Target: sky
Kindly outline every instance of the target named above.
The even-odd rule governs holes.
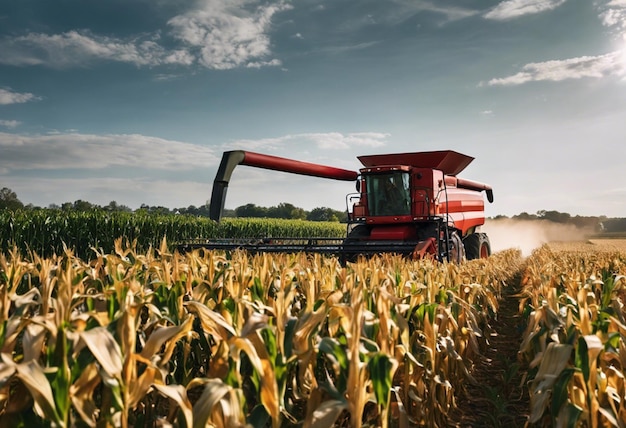
[[[173,208],[207,204],[223,151],[244,150],[353,170],[361,168],[357,155],[453,150],[476,158],[459,176],[492,185],[495,201],[485,207],[488,217],[551,210],[586,216],[626,217],[626,0],[111,0],[95,2],[76,0],[22,0],[0,2],[0,188],[9,187],[23,203],[42,207],[81,200],[105,206],[112,201],[137,209],[143,204]],[[226,199],[227,209],[250,203],[268,207],[284,202],[309,210],[317,207],[346,208],[346,195],[355,191],[352,183],[238,166],[233,173]]]

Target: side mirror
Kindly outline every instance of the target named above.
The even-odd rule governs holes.
[[[494,200],[493,191],[492,189],[488,189],[486,190],[487,200],[491,203],[493,203]]]
[[[356,191],[360,193],[361,189],[361,178],[362,177],[358,176],[356,182]]]

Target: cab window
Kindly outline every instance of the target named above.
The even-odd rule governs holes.
[[[370,215],[374,216],[395,215],[410,215],[410,207],[409,176],[408,172],[394,172],[369,176],[366,180],[367,186],[367,195]]]

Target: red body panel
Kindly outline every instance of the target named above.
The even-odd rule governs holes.
[[[364,166],[369,168],[381,166],[398,166],[402,165],[407,166],[439,170],[448,175],[456,175],[459,173],[472,162],[474,158],[451,150],[444,151],[416,152],[409,153],[387,154],[377,155],[359,156],[358,158]]]
[[[447,190],[447,204],[444,199],[439,205],[440,214],[448,213],[452,223],[455,228],[460,230],[464,234],[470,229],[477,226],[483,225],[485,221],[484,208],[484,202],[482,194],[475,191],[448,187]]]
[[[415,238],[415,228],[408,224],[402,225],[389,225],[385,226],[373,227],[370,234],[370,240],[387,240],[400,241],[411,240]]]

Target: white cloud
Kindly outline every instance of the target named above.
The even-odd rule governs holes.
[[[484,18],[496,20],[505,20],[517,18],[526,15],[539,13],[555,9],[567,1],[565,0],[508,0],[500,3],[484,15]]]
[[[226,149],[257,150],[262,149],[268,151],[275,151],[280,150],[285,147],[297,144],[305,146],[315,145],[318,149],[329,150],[347,149],[353,147],[381,147],[386,145],[389,134],[383,133],[372,132],[350,133],[346,134],[335,132],[327,133],[307,133],[288,135],[275,138],[269,138],[257,140],[238,140],[230,142],[225,145]]]
[[[38,135],[34,136],[5,133],[0,133],[0,151],[3,155],[0,159],[0,170],[8,171],[40,169],[49,170],[76,169],[102,169],[115,166],[162,170],[177,170],[181,168],[204,168],[217,163],[218,159],[210,148],[187,143],[140,135],[108,135],[68,134]]]
[[[255,68],[281,65],[280,60],[268,58],[271,54],[269,32],[273,15],[292,7],[284,2],[256,6],[256,1],[244,0],[204,0],[197,2],[197,7],[184,14],[173,17],[168,22],[170,34],[179,45],[169,50],[161,44],[160,32],[145,34],[125,39],[97,35],[85,30],[74,30],[59,34],[29,33],[25,35],[0,40],[0,63],[17,66],[43,65],[54,68],[84,66],[95,60],[115,61],[141,66],[154,66],[172,64],[188,66],[196,63],[211,69],[228,69],[244,66]]]
[[[476,15],[478,12],[475,10],[457,6],[442,5],[438,2],[415,2],[412,0],[406,4],[410,7],[415,7],[417,11],[426,11],[440,14],[445,17],[446,22],[451,22],[463,19]]]
[[[267,33],[271,25],[271,19],[274,14],[292,8],[287,3],[281,2],[274,4],[264,4],[257,7],[246,7],[251,1],[213,0],[205,0],[200,3],[200,7],[185,14],[179,15],[169,20],[168,24],[172,30],[172,35],[194,51],[198,57],[199,62],[207,68],[218,69],[229,69],[245,65],[251,62],[258,63],[257,59],[265,58],[271,54],[269,37]],[[276,65],[275,61],[269,60],[266,65]]]
[[[36,33],[31,33],[11,39],[6,38],[0,41],[0,49],[3,53],[0,57],[0,63],[19,66],[44,65],[56,68],[63,68],[77,66],[83,66],[91,61],[98,59],[129,63],[139,66],[152,66],[162,64],[179,64],[188,65],[192,63],[193,59],[190,54],[182,50],[167,51],[156,42],[156,38],[137,38],[125,41],[120,39],[95,35],[85,31],[70,31],[62,34],[51,35]]]
[[[603,25],[617,31],[618,35],[623,36],[626,31],[626,0],[612,0],[598,5],[600,12],[599,16]]]
[[[0,126],[8,128],[14,128],[21,124],[21,122],[14,120],[0,120]]]
[[[614,30],[621,39],[621,45],[618,50],[601,55],[588,56],[526,64],[520,72],[507,77],[490,79],[486,84],[492,86],[502,85],[506,86],[517,85],[535,81],[561,81],[569,79],[594,78],[602,78],[610,76],[615,76],[623,78],[626,76],[626,38],[626,0],[605,0],[593,2],[599,11],[599,17],[603,25]],[[507,19],[516,17],[526,13],[534,13],[555,8],[567,0],[511,0],[500,3],[485,16],[492,19]]]
[[[493,78],[486,83],[491,86],[502,85],[509,86],[522,84],[534,81],[562,81],[567,79],[594,78],[600,78],[613,75],[618,76],[622,76],[626,75],[626,64],[621,52],[612,52],[604,55],[594,56],[586,56],[561,60],[554,60],[538,63],[530,63],[524,66],[521,71],[513,75],[501,78]]]
[[[374,147],[381,147],[386,145],[386,140],[390,134],[369,132],[365,132],[363,133],[350,133],[345,135],[341,133],[325,133],[303,134],[296,135],[295,138],[300,138],[307,139],[315,143],[318,148],[323,150],[334,149],[346,149],[357,146]]]
[[[270,61],[262,61],[250,62],[245,66],[248,68],[260,68],[268,66],[279,66],[283,63],[278,59],[274,59]]]
[[[22,103],[39,100],[39,98],[34,95],[30,93],[23,93],[13,92],[13,91],[0,88],[0,105],[6,105],[13,104]]]

